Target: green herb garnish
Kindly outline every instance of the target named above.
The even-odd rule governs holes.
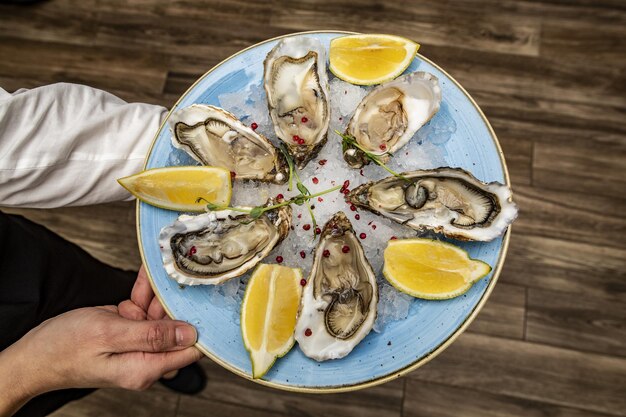
[[[288,190],[292,191],[294,177],[296,181],[296,186],[302,197],[309,197],[294,201],[295,204],[300,205],[305,204],[311,218],[312,222],[313,237],[315,238],[315,232],[317,225],[315,217],[309,201],[313,197],[307,187],[302,183],[292,158],[284,144],[281,144],[280,149],[288,163],[289,171]]]
[[[337,186],[314,194],[306,194],[301,193],[288,199],[273,205],[267,206],[256,206],[250,209],[247,209],[238,207],[222,206],[209,202],[203,198],[198,198],[195,202],[199,202],[203,200],[207,203],[206,206],[208,211],[229,210],[246,213],[254,220],[258,218],[268,211],[292,204],[302,205],[306,203],[310,211],[310,206],[308,206],[308,200],[337,190],[341,188],[341,186]],[[311,213],[313,218],[312,211]]]
[[[368,151],[358,144],[356,140],[353,136],[347,134],[343,134],[337,130],[335,130],[335,133],[342,137],[342,146],[344,151],[348,148],[356,148],[362,152],[367,158],[383,168],[387,171],[393,175],[406,181],[408,179],[400,174],[397,173],[388,167],[384,164],[379,156]],[[393,156],[390,152],[385,152],[383,155]]]

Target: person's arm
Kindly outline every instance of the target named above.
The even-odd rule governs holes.
[[[116,179],[139,172],[155,135],[167,112],[164,107],[139,103],[127,103],[115,96],[104,91],[76,84],[59,83],[28,90],[19,90],[11,95],[0,88],[0,206],[48,208],[66,206],[95,204],[130,199],[130,194],[117,183]]]
[[[138,390],[148,388],[165,373],[181,368],[200,359],[201,354],[194,346],[197,337],[194,327],[184,322],[169,320],[134,320],[122,317],[114,305],[73,310],[51,319],[32,330],[21,339],[0,353],[0,416],[9,416],[30,399],[48,391],[67,388],[114,387]]]

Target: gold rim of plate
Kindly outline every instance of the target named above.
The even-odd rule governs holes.
[[[492,291],[498,279],[507,253],[511,231],[510,225],[504,235],[497,263],[494,268],[492,277],[481,299],[462,324],[445,340],[431,351],[416,361],[392,373],[363,382],[352,385],[346,385],[330,387],[307,387],[287,385],[261,379],[253,379],[252,376],[234,367],[209,351],[199,343],[195,345],[203,354],[226,369],[248,380],[270,387],[293,392],[323,394],[354,391],[371,387],[385,383],[400,377],[414,370],[427,363],[441,353],[465,331],[481,310]],[[144,171],[157,139],[174,109],[180,102],[203,79],[228,60],[258,46],[287,37],[311,34],[338,33],[349,35],[360,34],[356,32],[337,30],[318,30],[314,31],[297,32],[274,37],[250,46],[226,58],[209,70],[191,85],[171,108],[154,137],[144,164]],[[478,105],[465,89],[449,74],[436,64],[418,52],[416,56],[436,68],[444,74],[458,87],[474,106],[489,130],[491,138],[497,148],[505,178],[506,185],[510,187],[510,180],[507,165],[500,145],[494,130]],[[136,223],[139,248],[142,261],[154,292],[170,318],[175,319],[162,297],[154,282],[148,266],[145,262],[144,251],[141,239],[139,200],[136,202]]]

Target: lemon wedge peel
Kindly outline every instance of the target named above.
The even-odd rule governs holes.
[[[385,263],[382,271],[387,281],[399,291],[417,298],[432,300],[443,300],[457,297],[467,292],[475,283],[489,274],[492,270],[490,265],[482,261],[470,258],[468,253],[461,248],[450,243],[426,238],[416,238],[414,239],[402,239],[389,241],[384,255]],[[463,262],[463,264],[456,268],[444,268],[412,258],[410,262],[425,266],[425,270],[435,275],[441,272],[448,275],[447,278],[454,276],[462,279],[464,284],[453,290],[446,292],[426,292],[417,290],[406,285],[401,282],[393,275],[398,273],[397,268],[390,266],[388,252],[390,247],[402,246],[403,245],[428,245],[438,249],[442,249]]]
[[[375,85],[394,79],[405,71],[411,63],[419,49],[420,45],[406,38],[394,35],[380,34],[366,34],[364,35],[351,35],[339,37],[331,40],[329,54],[330,59],[329,70],[337,77],[347,82],[358,85]],[[404,53],[400,57],[399,53]]]
[[[246,289],[241,306],[240,320],[242,336],[245,348],[249,353],[252,365],[252,375],[253,379],[258,379],[263,377],[271,368],[278,359],[284,356],[291,350],[295,343],[294,333],[296,320],[296,315],[299,308],[302,289],[300,282],[302,278],[302,271],[298,268],[292,268],[275,264],[260,264],[252,274]],[[267,351],[268,338],[269,331],[274,323],[271,317],[273,310],[276,292],[275,290],[278,283],[278,275],[281,271],[292,274],[290,278],[293,279],[294,287],[297,292],[297,302],[294,309],[293,324],[289,333],[289,337],[277,348],[272,351]],[[262,339],[261,344],[257,349],[253,348],[246,324],[248,322],[247,315],[249,298],[256,285],[256,281],[263,277],[264,270],[269,268],[273,270],[270,271],[270,286],[268,289],[268,298],[265,310],[266,315],[263,324],[263,330],[261,334]]]
[[[219,167],[197,166],[175,166],[177,167],[154,168],[129,176],[118,179],[118,183],[139,200],[156,207],[169,210],[191,212],[203,212],[206,208],[206,201],[223,206],[229,206],[232,194],[232,185],[230,171]]]

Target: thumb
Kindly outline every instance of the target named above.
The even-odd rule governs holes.
[[[111,338],[110,342],[117,353],[138,351],[143,352],[160,352],[182,350],[194,345],[197,339],[197,333],[194,327],[187,323],[182,321],[169,320],[137,321],[121,319],[119,331]]]

